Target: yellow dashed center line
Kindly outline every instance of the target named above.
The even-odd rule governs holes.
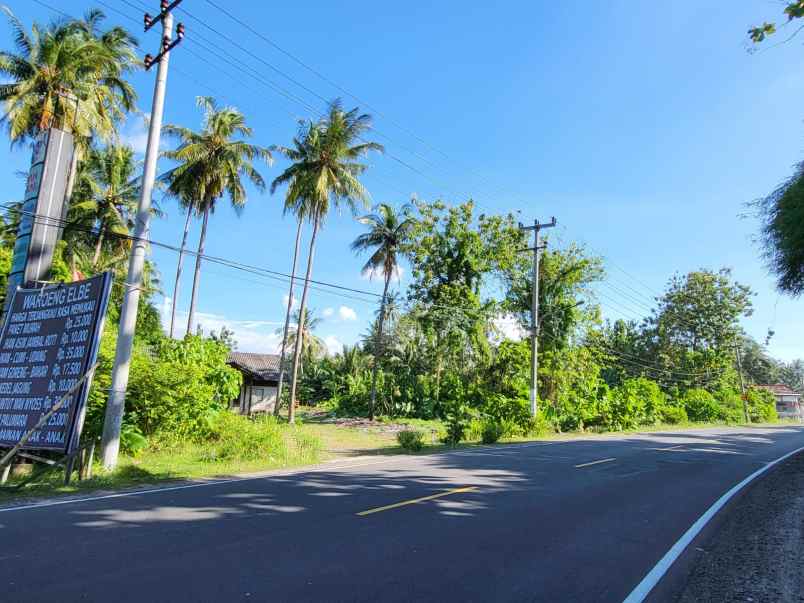
[[[375,508],[356,513],[357,516],[365,516],[376,513],[397,508],[422,502],[436,499],[454,494],[475,491],[477,487],[463,487],[450,490],[436,494],[400,502],[393,504]]]
[[[612,458],[608,458],[580,464],[573,466],[576,468],[581,468],[585,467],[609,462],[614,461],[617,459],[613,457]]]

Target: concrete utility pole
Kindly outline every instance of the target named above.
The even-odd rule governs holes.
[[[535,418],[538,408],[538,339],[540,327],[539,320],[539,272],[540,252],[546,245],[540,245],[540,233],[542,229],[555,227],[557,223],[554,216],[549,223],[541,223],[534,219],[534,225],[526,227],[520,223],[519,228],[523,231],[534,231],[534,247],[526,250],[533,252],[532,299],[532,308],[531,351],[532,357],[531,368],[530,401],[531,413]]]
[[[746,423],[750,423],[746,393],[741,362],[741,357],[739,348],[739,344],[735,344],[735,352],[738,369],[743,404],[744,416]]]
[[[185,28],[180,22],[176,29],[177,39],[171,43],[173,17],[171,11],[183,0],[174,0],[171,4],[166,0],[161,1],[159,16],[144,15],[145,31],[161,21],[163,31],[160,51],[155,58],[147,54],[144,61],[146,69],[158,62],[158,68],[154,92],[141,191],[120,319],[117,347],[105,417],[102,442],[102,458],[105,469],[113,469],[117,464],[123,415],[142,280],[151,209],[152,193],[155,180],[163,113],[170,50],[182,40]]]

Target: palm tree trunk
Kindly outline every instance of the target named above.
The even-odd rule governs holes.
[[[374,365],[372,369],[372,377],[371,396],[369,410],[369,420],[373,420],[376,406],[376,391],[379,363],[382,355],[385,312],[387,297],[391,274],[386,273],[383,294],[381,303],[375,354],[375,358]]]
[[[188,206],[182,241],[179,253],[176,275],[173,294],[171,313],[170,332],[169,330],[170,338],[174,338],[174,329],[177,305],[180,289],[180,279],[182,271],[184,255],[190,226],[193,206],[192,204]]]
[[[205,204],[201,231],[196,259],[195,269],[191,296],[191,300],[187,326],[187,335],[192,334],[192,325],[194,318],[197,300],[200,277],[202,258],[204,251],[205,240],[210,209],[209,204]]]
[[[292,306],[295,281],[295,274],[297,266],[297,261],[300,248],[303,221],[300,219],[298,223],[292,267],[286,314],[286,318],[284,326],[283,337],[280,353],[279,370],[280,371],[274,412],[275,416],[279,416],[280,404],[284,378],[284,373],[285,357]]]
[[[306,275],[300,304],[299,317],[299,322],[295,344],[289,404],[289,416],[288,421],[292,424],[295,420],[295,398],[297,389],[298,371],[301,358],[301,354],[303,339],[303,325],[305,324],[306,304],[313,263],[315,242],[319,225],[319,214],[316,212],[313,219],[313,227],[308,256]]]
[[[92,264],[93,268],[96,268],[99,262],[103,244],[105,233],[105,225],[102,220],[99,228],[99,232],[95,247]]]

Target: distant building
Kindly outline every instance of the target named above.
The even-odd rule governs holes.
[[[766,390],[772,393],[776,399],[776,410],[780,418],[789,418],[801,420],[804,419],[804,408],[802,408],[801,394],[797,393],[786,385],[782,384],[774,384],[772,385],[759,385],[758,388]]]
[[[231,352],[228,361],[229,365],[242,373],[243,379],[239,397],[231,402],[231,407],[238,409],[240,413],[246,415],[264,412],[273,412],[275,406],[279,375],[279,355],[269,354]]]

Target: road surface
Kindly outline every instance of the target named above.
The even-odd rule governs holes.
[[[336,461],[311,470],[170,489],[0,511],[0,602],[129,601],[622,601],[690,525],[729,488],[768,462],[804,445],[803,428],[785,426],[772,428],[712,429],[479,448],[425,456],[362,457]]]

